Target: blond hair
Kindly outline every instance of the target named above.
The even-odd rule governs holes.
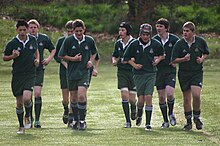
[[[38,28],[40,28],[40,26],[39,22],[35,19],[32,19],[28,21],[28,26],[29,24],[33,24],[37,25]]]

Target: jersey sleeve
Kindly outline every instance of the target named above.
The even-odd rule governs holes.
[[[50,50],[48,51],[50,52],[55,49],[55,48],[50,38],[47,36],[47,44],[46,42],[47,46],[46,44],[46,49]]]
[[[67,43],[67,39],[65,39],[61,46],[61,47],[58,53],[58,57],[62,57],[67,55],[67,47],[68,49]]]
[[[61,63],[61,60],[58,56],[58,54],[61,48],[63,42],[62,39],[60,39],[57,41],[56,48],[56,52],[54,56],[54,60],[55,59],[57,63]]]
[[[134,44],[134,42],[132,42],[128,47],[124,53],[123,58],[124,61],[129,61],[133,56],[134,58],[134,53],[135,53],[133,48]]]
[[[114,46],[114,50],[112,54],[112,57],[118,58],[119,56],[119,51],[118,50],[119,46],[117,42],[116,42]]]

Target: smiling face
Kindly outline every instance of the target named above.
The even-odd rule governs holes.
[[[85,30],[83,27],[75,27],[74,32],[75,35],[78,40],[82,40],[83,38],[83,37]]]

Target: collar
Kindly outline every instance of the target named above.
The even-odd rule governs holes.
[[[81,44],[84,40],[85,42],[85,36],[84,34],[82,40],[79,40],[74,33],[73,36],[78,42],[78,44]]]
[[[194,34],[192,42],[188,42],[185,38],[183,38],[186,43],[187,43],[190,48],[192,44],[195,43],[195,36]]]
[[[25,46],[29,41],[29,35],[27,35],[27,39],[24,41],[20,40],[18,36],[18,34],[16,37],[18,41],[22,43],[24,47],[25,47]]]
[[[133,37],[130,35],[128,40],[126,44],[124,43],[122,39],[120,39],[121,44],[122,42],[123,49],[132,41]]]
[[[141,44],[140,37],[138,38],[139,42],[139,46],[140,44],[143,48],[144,49],[149,46],[150,46],[151,42],[151,38],[148,43],[144,45],[142,42]]]
[[[169,39],[169,32],[165,40],[162,39],[160,35],[157,35],[160,37],[162,45],[165,45],[166,41],[167,43]]]

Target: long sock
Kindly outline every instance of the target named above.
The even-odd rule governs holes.
[[[72,109],[72,113],[73,111],[72,115],[73,114],[74,121],[78,121],[78,108],[77,103],[72,103],[71,101],[71,105],[70,105]]]
[[[34,103],[35,107],[34,105],[35,115],[35,121],[39,121],[41,112],[42,104],[42,98],[41,97],[37,97],[37,99],[35,96],[35,105]]]
[[[64,104],[64,102],[62,102],[64,109],[64,114],[67,115],[68,115],[69,111],[68,104]]]
[[[192,111],[187,112],[183,113],[185,114],[185,117],[187,121],[187,124],[192,124]]]
[[[194,119],[199,119],[200,117],[201,110],[200,112],[200,110],[198,111],[193,110],[193,115]]]
[[[159,106],[161,110],[164,121],[164,122],[168,122],[167,109],[167,104],[166,103],[162,104],[159,103]]]
[[[31,101],[26,105],[25,106],[25,110],[26,112],[25,117],[29,117],[30,115],[30,111],[32,106],[32,102]]]
[[[131,111],[136,111],[136,102],[130,102]]]
[[[127,100],[122,100],[122,105],[124,113],[126,120],[127,123],[131,123],[130,118],[129,104],[129,101]]]
[[[173,114],[173,110],[175,101],[175,99],[171,100],[167,99],[168,109],[169,107],[169,113],[167,114],[172,115]]]
[[[31,98],[31,104],[32,102],[30,109],[30,113],[31,121],[35,120],[33,118],[33,100]]]
[[[86,111],[86,104],[88,103],[84,102],[78,102],[78,106],[79,116],[79,120],[81,121],[85,121]]]
[[[22,108],[18,108],[17,106],[16,111],[16,113],[18,118],[19,124],[20,127],[24,127],[23,119],[24,115],[24,111],[22,106]]]
[[[138,117],[142,117],[143,113],[143,107],[138,106],[137,118]]]
[[[70,124],[73,120],[74,118],[74,117],[73,113],[69,113],[69,115],[68,120]]]
[[[145,106],[146,120],[146,125],[150,125],[151,120],[152,112],[153,107],[151,106]]]

